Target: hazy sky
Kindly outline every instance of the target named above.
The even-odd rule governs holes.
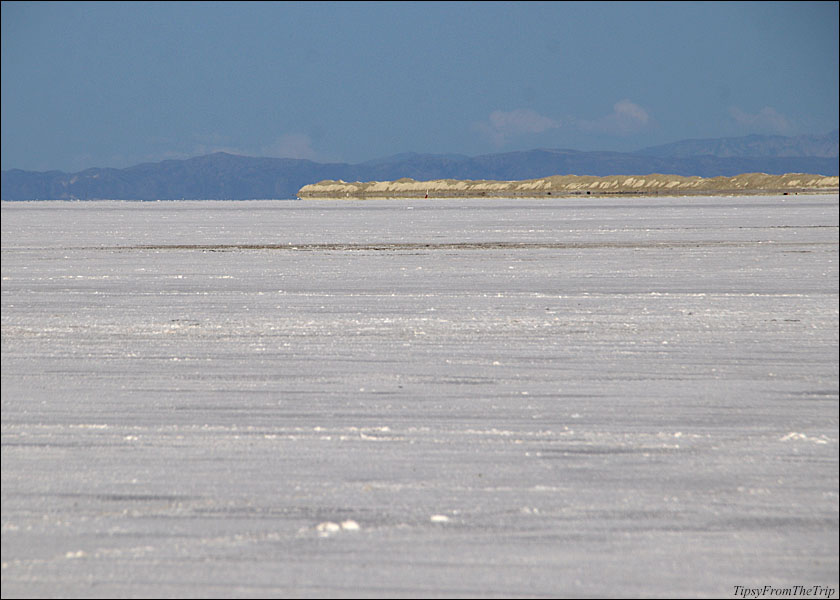
[[[767,134],[826,133],[838,127],[838,3],[783,2],[667,3],[391,2],[48,3],[3,1],[2,10],[2,168],[75,171],[90,167],[124,167],[143,162],[195,156],[220,150],[247,155],[358,162],[402,152],[481,154],[542,147],[588,150],[631,150],[682,139]]]

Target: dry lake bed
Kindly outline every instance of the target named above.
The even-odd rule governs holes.
[[[4,597],[698,597],[838,596],[838,195],[492,200],[2,203],[2,593]]]

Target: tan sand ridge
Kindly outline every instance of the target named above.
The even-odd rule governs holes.
[[[586,195],[722,195],[821,193],[838,192],[838,177],[807,174],[770,175],[761,173],[751,173],[728,177],[706,178],[656,174],[638,176],[618,175],[602,177],[590,176],[562,175],[519,181],[459,180],[450,179],[423,181],[404,178],[395,181],[371,182],[350,182],[327,180],[305,186],[299,190],[298,197],[303,199],[328,198],[372,199],[379,198],[424,198],[520,197],[529,198],[552,196],[564,197]]]

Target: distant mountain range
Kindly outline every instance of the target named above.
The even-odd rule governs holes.
[[[476,156],[441,154],[402,154],[357,164],[316,162],[299,159],[258,158],[219,153],[187,159],[142,164],[122,169],[94,168],[70,174],[59,171],[37,172],[14,169],[2,172],[0,195],[3,200],[92,199],[161,200],[184,199],[291,199],[305,185],[324,180],[367,181],[389,181],[406,177],[418,180],[449,179],[521,180],[568,174],[601,176],[662,174],[709,177],[756,173],[778,174],[799,173],[838,175],[838,130],[822,136],[758,136],[682,141],[627,153],[540,149]]]
[[[777,136],[751,135],[747,137],[688,140],[639,150],[636,154],[669,158],[687,158],[699,156],[713,156],[721,158],[740,157],[813,157],[838,158],[838,130],[825,135]]]

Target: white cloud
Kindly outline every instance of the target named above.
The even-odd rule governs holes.
[[[509,138],[522,135],[542,133],[551,129],[560,127],[560,122],[542,115],[531,109],[516,109],[509,111],[496,110],[491,113],[487,122],[476,123],[475,129],[490,137],[494,144],[500,148]]]
[[[260,146],[250,145],[246,147],[238,145],[227,136],[216,134],[204,134],[194,136],[195,140],[188,150],[168,150],[159,154],[161,160],[168,158],[180,159],[220,152],[243,156],[286,158],[296,158],[315,159],[316,153],[312,147],[312,140],[307,134],[289,133],[281,136],[271,143]]]
[[[262,155],[277,158],[314,159],[316,157],[316,153],[312,147],[312,140],[308,135],[297,133],[291,133],[283,135],[272,143],[262,148]]]
[[[614,105],[612,113],[594,120],[577,120],[577,125],[581,130],[614,135],[628,135],[640,132],[652,124],[652,119],[644,108],[625,98]]]
[[[755,114],[749,114],[737,107],[733,106],[729,110],[730,115],[737,125],[752,132],[787,134],[793,132],[794,128],[790,121],[783,115],[770,106],[763,108]]]

